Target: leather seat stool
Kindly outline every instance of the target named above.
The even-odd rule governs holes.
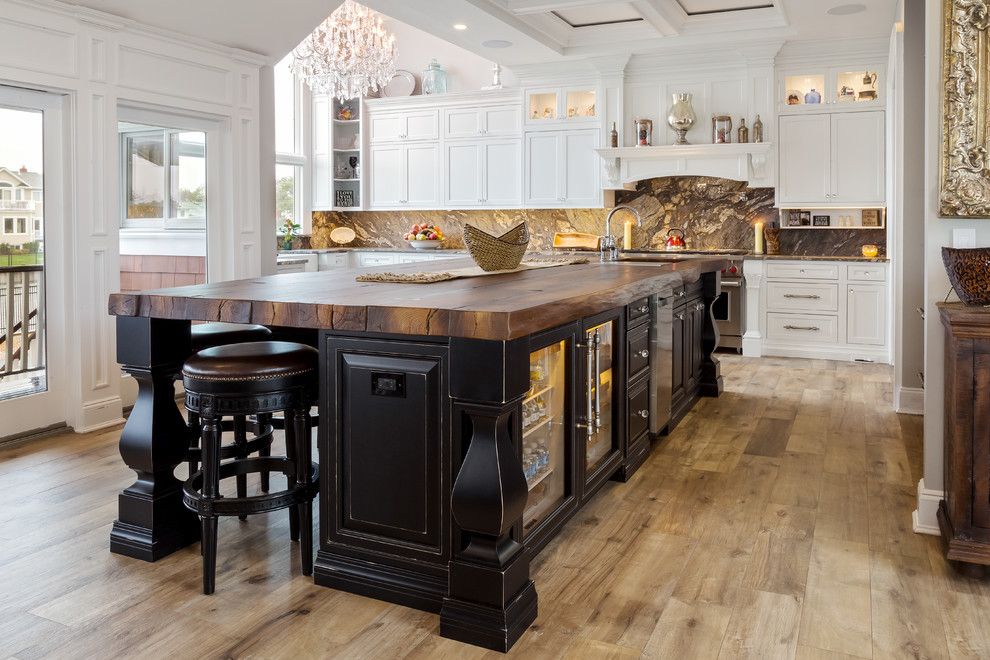
[[[245,458],[256,451],[262,457],[269,456],[275,428],[271,415],[253,419],[237,416],[222,422],[222,431],[234,433],[234,443],[221,446],[221,459]],[[210,322],[191,326],[190,334],[192,353],[208,348],[231,344],[266,340],[271,338],[272,331],[263,325]],[[195,413],[187,412],[187,425],[190,431],[190,445],[186,457],[189,475],[197,471],[201,457],[199,445],[200,421]],[[238,478],[238,496],[246,496],[246,475]],[[261,475],[261,490],[269,491],[269,475],[264,471]],[[248,437],[249,431],[253,437]]]
[[[290,535],[293,541],[300,540],[303,575],[312,574],[312,501],[318,491],[318,468],[312,461],[310,410],[316,400],[318,388],[318,351],[306,345],[288,342],[266,341],[217,346],[199,351],[187,360],[182,369],[187,409],[201,420],[202,469],[192,474],[184,484],[183,500],[186,507],[198,514],[202,523],[203,593],[213,593],[215,586],[218,516],[243,516],[288,508],[290,512]],[[223,416],[269,415],[282,411],[286,420],[286,457],[240,457],[221,463],[221,421]],[[288,482],[286,490],[261,495],[226,498],[219,494],[220,479],[268,471],[283,472]]]

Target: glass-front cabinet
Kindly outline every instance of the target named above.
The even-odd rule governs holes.
[[[864,66],[858,65],[839,67],[808,67],[804,69],[784,69],[780,72],[778,83],[779,105],[782,112],[792,112],[811,111],[822,106],[829,106],[829,111],[836,105],[860,108],[881,105],[883,101],[882,94],[885,83],[885,67],[879,63]]]
[[[575,474],[573,412],[574,362],[573,358],[577,325],[570,325],[534,336],[530,343],[529,378],[530,387],[522,404],[521,458],[528,489],[528,497],[522,520],[522,537],[528,545],[538,550],[556,531],[555,519],[561,521],[577,506]]]
[[[586,121],[595,121],[598,117],[597,99],[598,93],[594,87],[570,87],[566,88],[545,88],[528,90],[526,94],[526,124],[536,125],[547,123],[568,123]]]
[[[585,495],[589,495],[613,473],[621,460],[621,448],[616,384],[619,380],[618,366],[621,362],[618,353],[619,347],[620,315],[611,312],[587,319],[583,324],[579,347],[583,370],[579,418],[578,431],[583,443],[583,451],[579,450],[582,461],[582,473]]]

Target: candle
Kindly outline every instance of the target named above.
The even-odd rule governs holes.
[[[635,221],[631,221],[627,220],[624,224],[623,243],[623,250],[631,250],[633,246],[633,226],[635,225]]]
[[[757,222],[754,226],[755,237],[754,254],[764,254],[764,222]]]

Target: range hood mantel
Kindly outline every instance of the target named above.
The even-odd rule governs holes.
[[[766,143],[742,144],[669,145],[665,146],[602,148],[595,150],[604,161],[605,189],[628,189],[638,181],[654,178],[676,176],[710,176],[747,182],[752,187],[771,187],[775,185],[773,161],[773,145]]]

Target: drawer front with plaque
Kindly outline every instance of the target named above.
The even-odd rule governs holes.
[[[854,264],[847,266],[847,279],[851,281],[881,283],[885,282],[885,267],[881,264]]]
[[[807,283],[797,283],[769,281],[767,287],[768,296],[767,309],[773,311],[799,311],[822,312],[834,312],[838,310],[838,284],[813,282]]]

